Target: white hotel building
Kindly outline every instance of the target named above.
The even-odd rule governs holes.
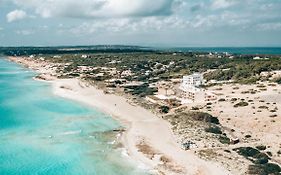
[[[193,74],[188,76],[184,76],[181,84],[179,88],[180,90],[180,95],[182,99],[182,103],[201,102],[210,101],[216,98],[214,94],[206,91],[202,88],[199,87],[204,84],[204,82],[203,75],[199,73],[195,73]]]
[[[203,75],[199,73],[194,73],[194,74],[187,76],[183,76],[183,78],[182,85],[187,87],[190,86],[195,87],[193,86],[198,87],[199,87],[199,86],[204,84],[204,82]]]

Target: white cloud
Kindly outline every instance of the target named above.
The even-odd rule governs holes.
[[[227,8],[232,6],[238,2],[238,0],[214,0],[211,6],[213,9],[220,9]]]
[[[14,21],[23,19],[27,17],[27,15],[25,11],[21,10],[15,10],[10,12],[6,15],[6,17],[8,22],[12,22]]]
[[[21,35],[30,35],[34,33],[34,31],[30,30],[19,30],[15,31],[16,34]]]
[[[171,16],[167,17],[150,17],[134,19],[123,18],[117,19],[107,19],[97,20],[94,22],[86,22],[80,25],[73,28],[67,29],[68,28],[63,28],[62,27],[61,32],[71,31],[70,32],[77,35],[84,35],[96,33],[111,32],[111,33],[122,32],[130,33],[161,31],[169,30],[170,31],[174,29],[181,29],[189,27],[190,25],[189,21],[185,21],[185,20],[176,16]]]
[[[273,23],[268,23],[258,24],[257,27],[259,30],[264,31],[280,31],[281,29],[281,22],[271,22]]]
[[[45,18],[61,16],[64,17],[84,17],[88,18],[121,17],[127,17],[152,16],[158,16],[171,14],[175,4],[180,4],[181,0],[126,0],[13,0],[15,4],[23,8],[31,9],[36,13]]]
[[[228,26],[236,30],[242,30],[248,28],[249,25],[251,25],[250,17],[243,15],[239,15],[235,13],[224,11],[223,13],[214,15],[215,14],[207,15],[197,15],[192,18],[187,19],[187,18],[177,15],[175,15],[160,17],[130,18],[108,19],[98,19],[93,22],[86,21],[80,25],[73,27],[68,27],[63,25],[59,25],[60,30],[59,31],[63,33],[68,32],[77,35],[85,35],[97,33],[114,33],[118,32],[135,33],[158,32],[158,33],[168,31],[187,30],[185,31],[192,30],[203,31],[222,28]]]
[[[194,17],[195,18],[190,21],[190,27],[195,28],[202,31],[205,30],[214,30],[215,28],[218,29],[227,27],[231,27],[231,28],[236,30],[237,31],[243,30],[250,27],[252,22],[248,19],[252,17],[250,17],[247,15],[238,15],[238,14],[226,11],[222,12],[224,13],[213,15],[215,14],[207,15],[198,15]]]

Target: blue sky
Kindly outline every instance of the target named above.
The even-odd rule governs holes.
[[[222,46],[281,46],[281,0],[0,0],[0,46],[45,46],[68,45],[124,44],[154,46],[201,46],[205,47]]]

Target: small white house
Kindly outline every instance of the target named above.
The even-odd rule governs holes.
[[[53,56],[53,58],[61,58],[61,56],[60,55],[57,55]]]
[[[252,60],[269,60],[269,58],[265,57],[264,58],[257,56],[252,58],[254,59]]]
[[[82,55],[81,58],[85,58],[84,59],[88,58],[88,55]]]

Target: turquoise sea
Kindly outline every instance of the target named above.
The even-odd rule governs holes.
[[[53,95],[49,84],[44,82],[39,82],[32,79],[35,73],[16,64],[0,58],[0,175],[140,175],[145,174],[144,170],[137,168],[137,165],[131,162],[121,153],[121,149],[116,149],[116,145],[112,144],[117,135],[109,131],[120,127],[120,125],[109,116],[101,112],[65,99],[60,98]]]

